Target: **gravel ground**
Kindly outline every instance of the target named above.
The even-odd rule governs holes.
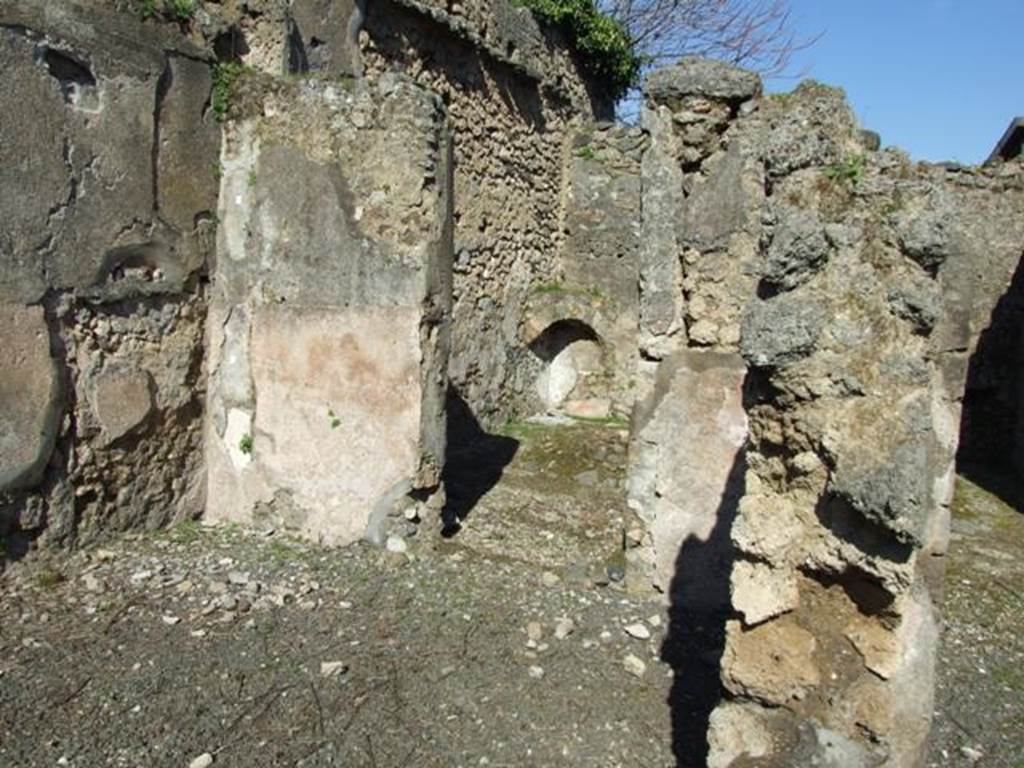
[[[1024,768],[1024,515],[975,483],[961,476],[957,486],[943,615],[943,639],[939,654],[936,716],[932,736],[929,766],[987,766],[1007,768]]]
[[[331,552],[238,529],[205,530],[189,525],[162,537],[135,538],[54,563],[36,557],[9,570],[3,581],[4,620],[0,642],[0,766],[183,766],[207,752],[222,766],[518,766],[533,765],[626,766],[670,764],[667,668],[657,660],[665,623],[656,606],[631,598],[615,588],[577,589],[526,565],[462,553],[414,552],[412,559],[361,547]],[[634,639],[623,628],[641,624],[651,639]]]
[[[0,766],[11,766],[169,766],[371,766],[700,766],[703,762],[700,732],[716,693],[717,625],[677,615],[671,628],[663,605],[627,593],[613,577],[608,551],[631,521],[621,504],[622,431],[612,428],[566,431],[519,427],[485,451],[455,464],[454,496],[469,514],[454,538],[415,536],[407,555],[361,546],[329,551],[273,532],[188,523],[163,533],[134,535],[62,558],[38,552],[10,565],[0,578]],[[1024,641],[1021,637],[1024,517],[964,480],[958,494],[931,765],[1024,766]],[[583,441],[597,458],[589,468],[576,465]],[[560,547],[573,556],[560,568],[550,558]]]

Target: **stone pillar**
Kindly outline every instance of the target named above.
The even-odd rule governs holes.
[[[707,656],[718,659],[725,696],[709,714],[706,744],[689,744],[690,751],[708,750],[708,765],[921,766],[930,723],[938,626],[936,608],[948,529],[958,425],[967,358],[1024,250],[1024,200],[1020,170],[963,170],[912,165],[899,151],[874,152],[838,90],[808,82],[786,96],[760,98],[756,78],[721,64],[686,59],[648,78],[644,119],[653,143],[644,160],[643,230],[651,234],[641,259],[641,346],[648,359],[640,367],[643,400],[635,419],[630,481],[634,506],[650,523],[652,559],[664,571],[665,548],[679,547],[670,595],[677,612],[665,654],[680,675],[673,693],[706,698],[716,692],[687,690],[694,664],[678,661],[693,645],[670,646],[708,620],[716,592],[713,565],[688,560],[713,514],[709,500],[725,484],[726,435],[748,423],[737,500],[721,550],[733,561],[728,579],[730,610],[708,633]],[[696,355],[739,354],[732,392],[747,367],[742,396],[720,397],[730,376],[698,368]],[[701,617],[687,611],[703,597],[709,600]],[[717,436],[710,433],[717,414],[728,414]]]
[[[451,288],[450,148],[441,100],[399,78],[383,78],[372,88],[311,80],[285,83],[254,76],[240,84],[235,118],[226,128],[220,210],[221,228],[208,329],[210,398],[207,421],[208,517],[223,520],[265,520],[327,543],[342,544],[364,537],[379,541],[386,535],[388,518],[410,502],[409,494],[424,496],[438,490],[445,449],[444,403]]]

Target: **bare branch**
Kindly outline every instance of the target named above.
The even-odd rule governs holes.
[[[768,76],[783,74],[789,68],[794,54],[812,45],[819,37],[801,38],[792,30],[792,17],[787,0],[599,0],[601,9],[620,22],[628,32],[637,51],[653,65],[666,63],[687,55],[706,56],[745,66]]]

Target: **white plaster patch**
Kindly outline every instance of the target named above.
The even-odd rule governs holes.
[[[223,437],[231,462],[236,469],[242,469],[249,465],[252,461],[253,440],[252,433],[252,416],[249,412],[233,407],[228,413],[227,424]]]

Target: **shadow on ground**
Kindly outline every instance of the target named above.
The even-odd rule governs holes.
[[[442,476],[446,491],[447,500],[443,513],[443,535],[450,537],[457,533],[462,522],[467,518],[481,498],[500,481],[505,467],[513,460],[519,448],[519,441],[510,437],[488,433],[482,426],[455,387],[449,387],[446,410],[448,435],[445,466]]]

